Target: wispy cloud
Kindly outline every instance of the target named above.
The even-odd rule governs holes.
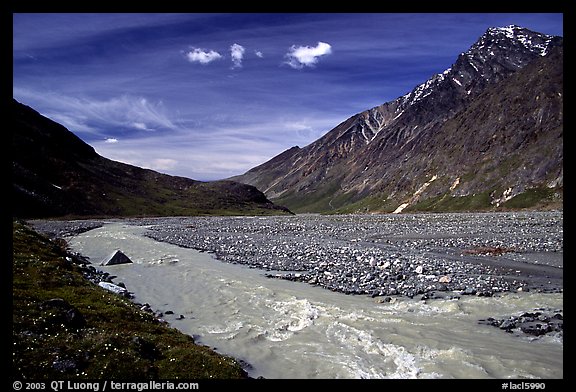
[[[258,58],[263,58],[264,56],[264,55],[261,51],[255,50],[254,53]]]
[[[223,58],[221,54],[213,50],[206,51],[206,50],[199,48],[191,48],[193,49],[185,54],[189,62],[197,62],[201,64],[208,64],[221,58]]]
[[[145,122],[136,121],[138,122],[134,122],[131,124],[133,128],[135,128],[139,130],[150,131],[154,130],[149,128],[148,127]]]
[[[15,89],[13,94],[18,98],[30,103],[34,106],[43,107],[42,114],[62,124],[74,132],[98,135],[102,134],[107,129],[131,131],[137,132],[142,131],[151,132],[159,130],[175,130],[179,127],[172,121],[161,101],[153,102],[144,97],[128,95],[123,95],[104,100],[81,98],[35,90]]]
[[[327,55],[332,53],[332,48],[330,44],[323,42],[318,42],[315,47],[305,46],[299,46],[293,45],[285,56],[287,59],[286,63],[293,68],[300,69],[306,66],[309,67],[314,67],[318,62],[320,57]]]
[[[114,138],[106,138],[104,141],[104,143],[113,144],[118,143],[118,139]]]
[[[272,117],[264,115],[259,118],[257,123],[226,125],[205,125],[201,130],[184,127],[167,137],[158,133],[146,133],[140,137],[127,140],[123,139],[121,143],[110,143],[100,139],[90,143],[100,154],[114,160],[175,175],[179,175],[199,180],[208,180],[221,179],[240,174],[295,145],[304,146],[322,135],[329,126],[340,120],[333,118],[323,118],[318,115],[311,115],[304,118]],[[270,129],[275,129],[274,134],[270,134]]]
[[[245,51],[245,48],[241,45],[235,43],[230,47],[231,57],[233,64],[232,68],[238,68],[242,67],[242,62]]]
[[[256,139],[243,133],[234,135],[232,131],[213,131],[204,136],[181,132],[168,139],[159,135],[155,135],[123,141],[122,143],[108,143],[102,140],[90,143],[98,153],[109,158],[117,161],[174,175],[179,175],[199,180],[213,180],[240,174],[248,169],[257,165],[283,150],[276,142]],[[218,144],[213,141],[217,138],[221,139]]]

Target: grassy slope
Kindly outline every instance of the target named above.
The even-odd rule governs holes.
[[[86,280],[75,265],[66,261],[66,254],[60,247],[22,224],[14,222],[13,230],[13,377],[17,379],[68,378],[80,378],[93,379],[105,378],[125,379],[129,378],[148,379],[246,378],[246,374],[235,360],[218,354],[206,347],[194,344],[193,338],[157,321],[150,313],[144,312],[127,299],[107,291]],[[55,298],[63,299],[80,313],[84,323],[70,322],[66,317],[66,312],[57,307],[46,306],[47,301]]]
[[[529,189],[496,207],[491,204],[490,190],[482,193],[459,197],[450,196],[449,192],[437,197],[424,199],[406,208],[403,212],[409,213],[424,212],[455,212],[488,211],[533,210],[540,210],[563,209],[562,190],[541,187]],[[364,198],[357,202],[349,204],[329,212],[336,214],[376,212],[383,213],[390,213],[398,207],[398,202],[391,201],[381,194]]]

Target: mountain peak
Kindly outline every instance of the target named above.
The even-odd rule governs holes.
[[[480,92],[488,84],[499,82],[512,73],[522,68],[535,59],[547,55],[551,48],[562,45],[562,37],[539,33],[517,25],[511,25],[503,27],[491,27],[465,52],[460,54],[457,60],[452,66],[441,73],[436,74],[399,99],[402,110],[420,101],[439,89],[446,88],[454,89],[464,96]]]
[[[502,27],[490,27],[471,48],[467,53],[472,51],[487,50],[491,51],[495,47],[510,49],[515,47],[524,49],[540,56],[545,56],[552,46],[556,46],[557,42],[561,37],[554,36],[536,32],[520,26],[514,25],[510,25]]]
[[[516,34],[521,31],[525,30],[529,31],[529,30],[521,26],[520,26],[512,24],[507,26],[501,27],[491,27],[487,29],[486,33],[491,34],[504,34],[511,38]]]

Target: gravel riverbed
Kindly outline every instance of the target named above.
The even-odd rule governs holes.
[[[389,300],[388,296],[401,295],[411,297],[419,296],[423,299],[438,297],[444,298],[462,295],[491,296],[498,292],[519,291],[561,292],[563,288],[563,212],[511,212],[504,213],[414,214],[390,215],[340,215],[336,216],[304,215],[285,217],[179,217],[123,219],[125,223],[148,227],[148,236],[156,240],[213,253],[216,259],[226,262],[242,264],[266,270],[268,277],[300,281],[348,294],[365,294]],[[35,228],[51,235],[72,234],[102,225],[102,221],[34,221]]]
[[[394,302],[398,296],[420,299],[457,299],[464,295],[491,296],[507,292],[563,293],[563,212],[513,212],[503,213],[368,215],[343,215],[337,216],[303,215],[284,217],[176,217],[67,221],[29,221],[36,229],[54,238],[69,237],[113,222],[146,227],[146,236],[156,240],[211,253],[218,260],[265,270],[268,278],[299,281],[348,294],[370,295],[378,302]],[[563,309],[527,309],[504,318],[489,318],[478,322],[496,327],[508,332],[535,335],[562,333]],[[111,282],[111,277],[86,264],[87,277],[97,283],[104,281]]]
[[[352,215],[332,216],[304,215],[292,217],[240,217],[170,218],[139,220],[133,223],[150,225],[148,235],[157,240],[213,253],[217,259],[227,262],[244,264],[269,271],[269,277],[301,281],[349,294],[366,294],[376,296],[404,295],[410,297],[422,295],[424,299],[436,296],[470,295],[489,296],[499,292],[530,290],[557,292],[562,291],[563,218],[561,212],[532,212],[527,213],[437,214],[398,215]]]

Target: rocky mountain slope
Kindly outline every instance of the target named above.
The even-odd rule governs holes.
[[[61,125],[41,115],[25,105],[13,100],[10,110],[12,115],[12,215],[19,217],[94,216],[175,215],[234,214],[270,214],[287,213],[286,209],[274,205],[255,187],[231,181],[201,182],[181,177],[171,176],[110,160],[99,155],[89,146]]]
[[[541,34],[518,26],[488,29],[468,51],[459,55],[452,67],[421,84],[404,96],[351,117],[305,148],[293,147],[263,164],[234,179],[257,187],[273,200],[299,212],[354,212],[375,211],[396,212],[416,210],[450,211],[455,210],[482,210],[500,208],[537,208],[548,205],[561,206],[563,182],[563,38]]]

